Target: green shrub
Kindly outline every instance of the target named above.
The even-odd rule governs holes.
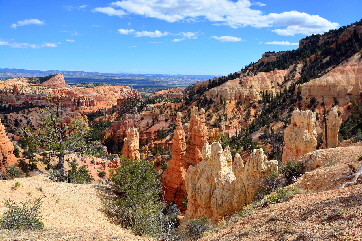
[[[11,189],[14,190],[18,189],[21,185],[21,183],[19,182],[15,182],[13,186],[12,185]]]
[[[14,148],[14,152],[13,152],[15,156],[15,157],[20,158],[20,152],[18,147],[16,145]]]
[[[255,201],[259,201],[263,199],[264,197],[272,192],[277,189],[284,186],[285,182],[285,179],[277,171],[273,171],[275,172],[271,172],[268,176],[266,176],[262,183],[260,188],[254,197]]]
[[[208,222],[208,219],[204,218],[206,217],[201,217],[201,218],[190,220],[186,226],[186,233],[188,237],[192,240],[197,240],[201,238],[204,232],[210,229],[211,228]]]
[[[155,171],[153,163],[145,160],[135,161],[137,160],[125,160],[111,175],[111,179],[115,190],[118,195],[117,199],[105,202],[105,210],[108,215],[116,219],[122,227],[129,228],[137,235],[143,235],[155,237],[159,237],[168,241],[168,235],[172,233],[177,225],[177,215],[172,208],[165,209],[165,205],[160,201],[161,187],[157,172]]]
[[[24,176],[24,172],[17,167],[16,165],[14,165],[6,167],[5,174],[6,179],[12,179]]]
[[[297,189],[293,188],[279,188],[281,189],[277,189],[275,193],[273,193],[266,197],[266,200],[272,203],[278,203],[286,201],[295,195],[296,194],[301,192]]]
[[[106,172],[104,171],[99,171],[98,173],[98,177],[101,178],[105,178],[106,176]]]
[[[36,199],[32,201],[21,202],[20,205],[9,199],[5,201],[5,205],[8,209],[0,219],[0,224],[1,228],[6,229],[43,229],[44,225],[40,220],[40,216],[39,211],[41,204],[41,199]]]
[[[31,159],[28,163],[25,159],[19,159],[18,161],[18,165],[21,170],[22,171],[26,174],[29,174],[29,172],[37,169],[36,161],[31,161]]]
[[[71,183],[82,184],[86,184],[90,183],[94,180],[90,174],[89,170],[84,166],[82,166],[78,168],[78,164],[75,162],[70,162],[71,168],[72,169],[68,171],[68,181]]]
[[[302,163],[300,162],[290,161],[292,162],[289,162],[285,165],[282,168],[282,172],[286,180],[286,184],[284,185],[288,185],[290,184],[296,179],[300,177],[304,172]]]

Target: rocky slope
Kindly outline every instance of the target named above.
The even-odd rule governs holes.
[[[218,231],[213,232],[201,240],[219,241],[234,240],[362,240],[360,219],[362,218],[361,205],[362,191],[362,183],[358,185],[341,189],[337,189],[315,193],[298,194],[288,201],[276,204],[271,204],[265,207],[257,207],[246,211],[238,217],[236,216],[230,221],[226,228],[222,228]]]

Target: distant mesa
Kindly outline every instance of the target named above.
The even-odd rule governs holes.
[[[40,80],[41,85],[45,87],[52,88],[62,88],[66,86],[66,83],[63,75],[62,74],[58,74],[56,75],[52,75],[44,77],[39,78]]]

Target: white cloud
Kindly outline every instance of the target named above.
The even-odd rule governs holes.
[[[274,41],[270,42],[266,42],[265,44],[274,45],[299,45],[299,43],[292,43],[288,41]]]
[[[192,39],[197,39],[197,37],[198,33],[196,32],[182,32],[177,35],[181,35],[185,37],[185,38]]]
[[[16,28],[20,26],[31,25],[43,25],[45,24],[44,21],[42,21],[38,19],[24,19],[26,20],[18,21],[16,22],[18,23],[14,23],[10,26],[15,29]]]
[[[155,32],[145,31],[139,32],[135,32],[135,37],[161,37],[169,35],[171,33],[166,32],[162,32],[158,30],[153,31]]]
[[[126,12],[122,10],[117,10],[111,7],[97,7],[99,8],[95,8],[91,11],[95,12],[99,12],[104,13],[110,16],[117,16],[122,17],[120,16],[126,15]]]
[[[328,30],[337,28],[339,26],[338,23],[333,23],[317,15],[310,15],[306,13],[303,13],[295,11],[289,11],[291,12],[286,12],[279,14],[274,14],[276,13],[269,14],[267,18],[276,26],[288,26],[284,29],[276,29],[272,31],[280,35],[285,36],[293,36],[296,34],[301,34],[308,35],[326,32]]]
[[[266,6],[266,4],[259,2],[254,2],[253,5],[256,5],[261,7]]]
[[[76,10],[82,10],[87,7],[89,6],[87,5],[83,5],[79,6],[62,6],[69,11]]]
[[[210,37],[213,38],[222,42],[237,42],[242,41],[242,39],[237,37],[231,36],[219,36],[221,37],[215,36]]]
[[[113,7],[97,8],[94,10],[112,15],[117,15],[134,14],[164,20],[170,22],[207,20],[217,25],[227,25],[233,28],[249,26],[260,28],[263,27],[271,27],[278,28],[272,31],[280,35],[289,36],[297,34],[303,34],[307,35],[315,33],[321,33],[336,28],[340,25],[329,21],[317,15],[312,15],[305,13],[294,11],[279,13],[264,14],[261,10],[252,9],[253,6],[266,6],[261,2],[253,2],[249,0],[237,0],[236,2],[229,0],[195,0],[191,1],[179,0],[172,0],[168,1],[162,0],[155,0],[151,1],[145,0],[124,0],[114,2],[109,5]],[[115,14],[116,11],[122,11],[118,14]]]
[[[196,32],[181,32],[177,34],[174,34],[166,31],[164,32],[158,31],[160,30],[150,31],[136,31],[133,29],[118,29],[118,32],[121,34],[128,35],[132,34],[133,35],[136,37],[162,37],[172,35],[180,35],[184,37],[172,40],[174,42],[178,42],[182,41],[186,39],[197,39],[198,35],[198,33]]]
[[[118,29],[118,31],[120,34],[124,34],[127,35],[135,32],[135,30],[133,29]]]
[[[161,37],[166,36],[170,34],[169,32],[162,32],[158,30],[152,31],[154,32],[148,31],[136,31],[133,29],[118,29],[118,32],[121,34],[129,35],[130,34],[134,34],[135,37]]]
[[[52,47],[50,48],[57,47],[60,43],[44,43],[39,45],[39,44],[20,43],[13,42],[3,41],[2,41],[0,39],[0,47],[1,45],[5,46],[9,46],[11,48],[19,48],[30,49],[47,48]]]
[[[65,40],[68,42],[75,42],[75,40],[67,39]]]
[[[185,40],[185,38],[180,38],[182,39],[174,39],[171,41],[175,42],[179,42]]]

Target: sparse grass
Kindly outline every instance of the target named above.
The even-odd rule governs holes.
[[[279,189],[264,198],[265,201],[272,203],[280,203],[288,200],[294,196],[296,194],[301,193],[301,190],[294,188],[281,188]]]
[[[15,182],[13,186],[12,185],[11,189],[14,190],[18,189],[21,185],[21,183],[17,182]]]
[[[38,187],[35,189],[41,192],[43,192],[43,188],[42,187]]]
[[[329,167],[333,166],[337,163],[336,160],[333,159],[329,159],[326,165],[324,166]]]
[[[205,232],[211,229],[211,225],[209,224],[209,220],[205,217],[201,217],[197,219],[190,220],[186,226],[185,231],[186,229],[186,236],[191,240],[196,240],[200,239]]]
[[[238,216],[242,218],[247,216],[251,215],[254,211],[255,204],[249,204],[245,206],[238,214]]]

